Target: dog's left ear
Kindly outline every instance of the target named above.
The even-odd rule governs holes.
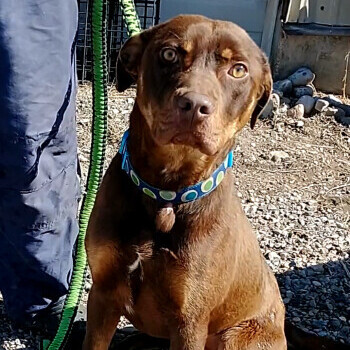
[[[146,31],[131,37],[125,43],[120,50],[119,55],[117,61],[116,72],[116,86],[118,91],[122,92],[128,88],[133,84],[136,83],[140,64],[147,42],[148,42],[149,32],[147,29]]]
[[[257,120],[257,119],[262,112],[265,107],[268,103],[271,94],[272,88],[272,77],[270,67],[267,59],[264,53],[262,53],[261,58],[262,71],[261,78],[260,87],[257,104],[253,112],[251,117],[250,124],[251,129],[253,129]]]

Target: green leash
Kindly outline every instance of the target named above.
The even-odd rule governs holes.
[[[135,8],[134,1],[132,0],[121,0],[120,3],[122,10],[123,18],[126,24],[128,35],[131,36],[138,34],[141,30],[141,27],[139,19]]]
[[[92,41],[93,63],[93,134],[91,148],[90,164],[86,188],[86,194],[84,197],[79,219],[79,231],[77,241],[76,252],[72,277],[57,333],[51,343],[49,340],[44,340],[42,344],[42,350],[63,350],[70,333],[77,312],[85,282],[87,266],[87,260],[85,248],[85,237],[91,212],[93,208],[97,193],[103,174],[103,166],[105,155],[107,132],[107,104],[108,100],[107,91],[107,69],[106,18],[107,0],[93,0],[92,9]],[[120,0],[124,19],[127,27],[128,35],[132,36],[140,32],[141,28],[140,22],[138,18],[133,0]]]

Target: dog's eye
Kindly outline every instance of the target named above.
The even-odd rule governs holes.
[[[165,48],[161,50],[160,55],[163,60],[164,61],[168,63],[175,63],[177,60],[178,59],[177,52],[174,48]]]
[[[245,65],[240,63],[239,64],[235,64],[229,71],[228,74],[235,78],[242,78],[246,76],[248,72],[248,71]]]

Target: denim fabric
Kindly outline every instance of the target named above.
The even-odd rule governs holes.
[[[75,42],[78,12],[76,0],[17,0],[13,1],[0,1],[0,288],[8,314],[13,320],[28,319],[66,294],[72,272],[73,250],[78,230],[76,215],[80,191],[77,173],[77,149],[75,113],[76,78],[75,63]]]

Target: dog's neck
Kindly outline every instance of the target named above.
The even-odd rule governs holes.
[[[218,166],[223,161],[230,149],[230,145],[223,149],[217,154],[210,156],[206,155],[191,147],[178,145],[170,145],[160,146],[153,140],[147,123],[136,103],[130,116],[130,136],[128,144],[131,162],[138,175],[145,181],[154,187],[176,191],[182,188],[193,185],[209,177]]]

